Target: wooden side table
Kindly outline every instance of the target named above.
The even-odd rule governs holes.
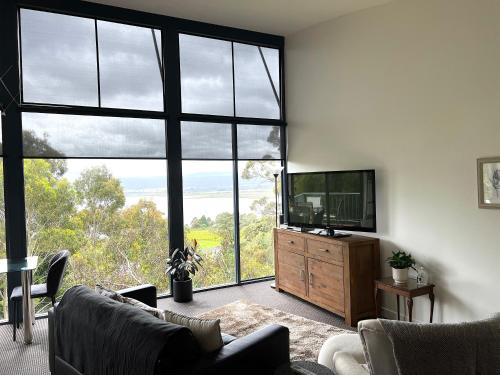
[[[379,291],[383,290],[384,291],[396,295],[397,303],[397,312],[398,320],[400,320],[400,301],[399,297],[402,296],[407,298],[407,303],[409,319],[410,323],[412,320],[413,298],[424,295],[429,295],[431,305],[430,310],[430,324],[433,320],[434,300],[434,284],[428,284],[422,285],[417,283],[415,279],[409,279],[407,283],[403,284],[399,284],[395,283],[391,276],[387,278],[379,279],[375,281],[375,294],[376,314],[378,318],[380,315],[380,299],[381,295]]]

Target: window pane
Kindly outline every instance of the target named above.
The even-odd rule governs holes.
[[[165,135],[165,124],[163,120],[88,116],[29,113],[23,113],[22,117],[23,125],[23,144],[25,156],[65,157],[134,157],[153,158],[166,156]]]
[[[21,9],[21,35],[23,99],[27,102],[74,105],[97,106],[98,102],[96,46],[94,21],[90,19],[24,9]]]
[[[231,124],[208,123],[182,122],[181,128],[182,134],[182,154],[184,159],[232,159],[232,145]]]
[[[182,165],[183,170],[184,216],[186,241],[198,240],[199,246],[199,253],[204,259],[203,266],[193,279],[195,289],[235,282],[234,235],[233,182],[232,161],[184,161]]]
[[[69,287],[76,284],[83,284],[93,288],[97,282],[114,290],[150,282],[157,286],[159,293],[166,292],[170,284],[165,274],[165,269],[169,246],[168,239],[166,162],[158,160],[84,160],[26,159],[24,163],[26,207],[26,219],[29,254],[39,256],[39,266],[34,276],[34,283],[43,282],[47,271],[48,262],[53,254],[62,249],[71,251],[70,261],[60,294]],[[51,301],[41,300],[36,307],[38,312],[45,311]]]
[[[232,55],[231,42],[208,38],[180,34],[179,37],[182,103],[182,113],[195,113],[215,115],[226,115],[230,116],[234,115],[233,102],[232,65]]]
[[[6,248],[5,225],[5,214],[4,193],[3,186],[4,188],[3,169],[3,160],[4,159],[0,158],[0,259],[6,258]],[[0,274],[0,321],[8,318],[8,301],[7,278],[7,274]]]
[[[273,231],[276,221],[276,211],[275,181],[273,174],[281,172],[281,161],[241,161],[238,168],[239,176],[239,200],[240,222],[240,241],[241,279],[244,280],[274,275],[274,262]],[[278,198],[278,215],[281,211],[281,193]],[[278,192],[281,192],[281,177],[277,178]]]
[[[234,43],[235,92],[236,108],[236,116],[249,117],[280,119],[280,106],[279,101],[280,97],[279,64],[279,50],[261,47],[259,52],[259,47],[245,44]],[[270,79],[266,70],[266,64],[269,71]]]
[[[135,109],[144,110],[163,111],[163,88],[161,72],[161,61],[159,62],[155,47],[155,38],[161,60],[162,43],[161,32],[155,29],[154,39],[152,29],[110,22],[98,21],[99,59],[99,64],[101,84],[101,105],[105,107]]]
[[[238,159],[281,159],[280,127],[276,126],[241,125],[240,125],[238,125],[237,130],[238,152]]]

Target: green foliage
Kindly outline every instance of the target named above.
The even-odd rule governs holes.
[[[175,281],[185,281],[189,280],[191,275],[195,276],[199,268],[203,259],[197,253],[197,244],[196,240],[193,240],[193,244],[180,249],[176,248],[167,262],[168,267],[166,273],[171,275]]]
[[[50,258],[59,250],[66,249],[72,253],[61,290],[61,294],[72,285],[83,284],[93,288],[96,283],[115,289],[146,283],[155,284],[160,292],[168,292],[169,280],[165,274],[168,251],[168,222],[152,201],[142,200],[131,206],[125,206],[125,195],[120,182],[102,165],[85,170],[73,183],[66,178],[67,167],[65,159],[25,159],[24,164],[28,253],[39,257],[39,266],[34,275],[34,283],[44,282]],[[193,277],[194,288],[199,288],[235,282],[234,227],[234,215],[225,211],[214,218],[204,215],[193,220],[185,229],[186,243],[196,238],[198,242],[197,252],[203,259],[203,267],[199,267]],[[274,225],[274,202],[265,197],[258,197],[251,205],[251,213],[240,215],[240,239],[241,275],[243,280],[274,275],[274,263],[272,231]],[[273,169],[277,163],[248,161],[243,171],[242,179],[262,179],[274,182]],[[0,257],[5,257],[4,196],[0,193]],[[0,278],[0,319],[6,312],[6,278]],[[37,312],[44,312],[50,305],[50,301],[40,300],[37,305]],[[3,183],[3,173],[0,173],[0,187]],[[40,147],[34,142],[33,147]]]
[[[409,253],[408,254],[403,251],[393,251],[391,256],[386,259],[386,261],[392,268],[399,269],[411,268],[415,269],[414,264],[415,266],[415,261]]]

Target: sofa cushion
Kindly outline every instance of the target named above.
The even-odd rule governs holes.
[[[224,344],[221,333],[220,326],[220,319],[212,320],[189,317],[166,310],[164,312],[164,319],[168,322],[184,326],[190,329],[201,348],[205,352],[213,352],[220,349]]]
[[[369,368],[371,375],[399,375],[393,353],[393,347],[379,320],[374,319],[372,320],[366,320],[358,322],[358,330],[363,346],[365,358]]]

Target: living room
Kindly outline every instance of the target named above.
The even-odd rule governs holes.
[[[98,359],[90,368],[83,353],[96,353],[99,347],[85,347],[86,339],[73,347],[64,340],[85,332],[63,319],[102,317],[115,308],[141,326],[151,317],[133,317],[131,308],[122,306],[126,296],[158,308],[165,321],[165,310],[220,325],[222,348],[205,353],[206,342],[181,329],[158,349],[193,345],[192,368],[164,363],[176,358],[159,353],[152,363],[154,373],[248,373],[423,374],[498,373],[499,359],[488,350],[500,340],[499,321],[490,318],[500,311],[497,295],[500,210],[499,89],[499,2],[492,0],[417,0],[241,1],[215,0],[157,1],[103,0],[97,1],[7,0],[0,3],[0,100],[2,128],[2,211],[0,227],[0,373],[38,374],[135,373],[134,367]],[[346,175],[360,182],[357,191],[334,189]],[[361,196],[360,208],[345,209],[345,195]],[[370,329],[386,335],[383,343],[364,336]],[[472,330],[476,333],[463,348],[456,343]],[[106,344],[100,349],[111,357],[121,350]],[[390,351],[389,359],[369,356],[382,348]],[[455,354],[444,367],[441,352]],[[428,353],[415,349],[424,337]],[[176,316],[176,327],[191,324]]]

